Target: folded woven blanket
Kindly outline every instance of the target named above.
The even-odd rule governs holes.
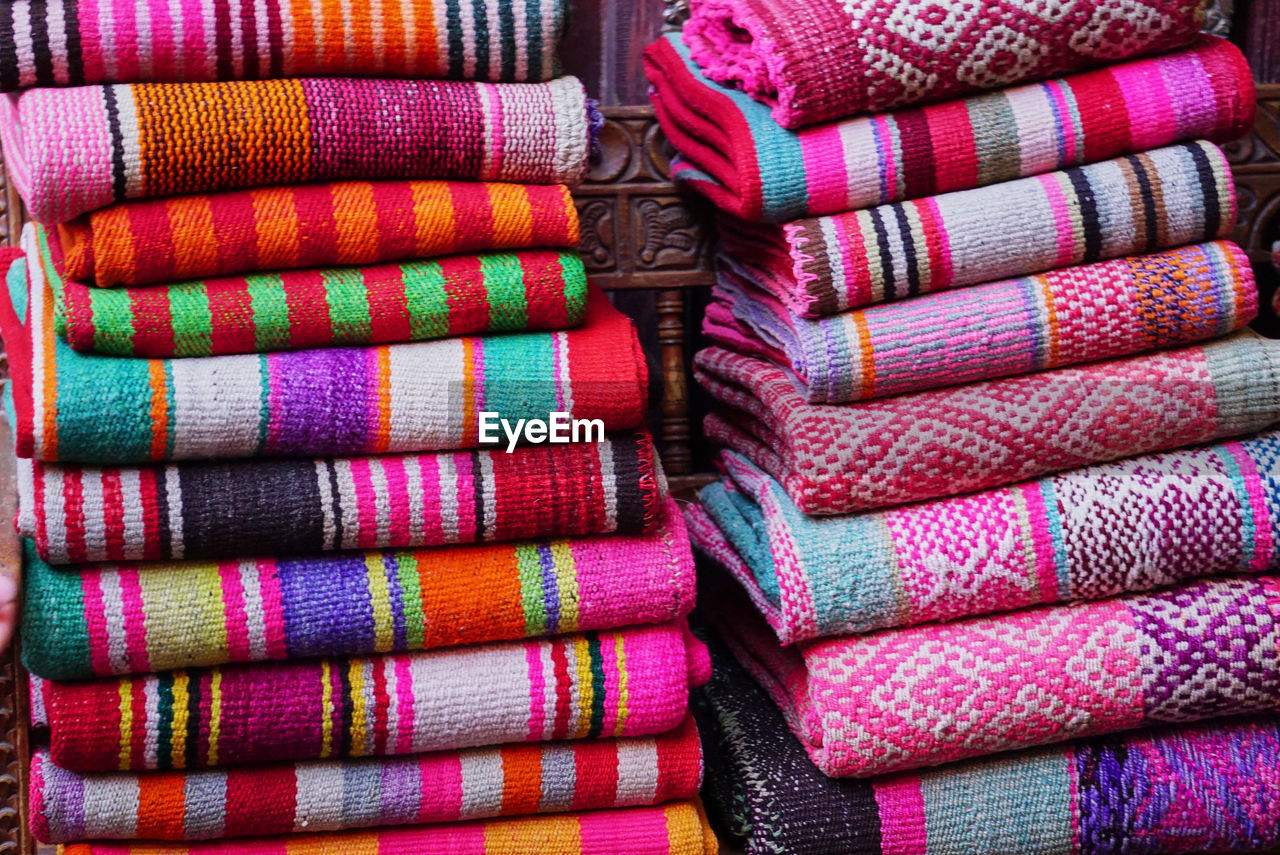
[[[117,4],[90,0],[8,0],[0,13],[0,92],[24,87],[143,81],[189,81],[316,76],[446,77],[496,81],[538,81],[558,73],[557,46],[564,24],[565,4],[559,0],[431,0],[409,4],[344,3],[337,0],[309,3],[265,0],[224,0],[214,4],[142,3]]]
[[[1040,603],[1101,598],[1178,583],[1200,576],[1280,571],[1280,433],[1272,432],[1244,440],[1101,464],[1014,486],[858,515],[819,519],[802,515],[778,483],[737,453],[725,452],[722,459],[726,477],[700,491],[701,504],[685,507],[694,544],[733,574],[783,643],[1023,608]]]
[[[716,206],[744,220],[782,222],[986,185],[1202,137],[1221,143],[1241,136],[1252,126],[1255,109],[1254,82],[1242,53],[1227,41],[1206,36],[1189,50],[938,105],[819,125],[796,132],[779,127],[769,115],[769,108],[740,92],[718,86],[700,73],[678,35],[668,35],[649,46],[644,55],[654,106],[663,129],[681,156],[672,162],[672,177],[709,197]],[[826,58],[813,64],[816,71],[830,65]]]
[[[185,846],[159,842],[96,842],[59,846],[57,855],[285,855],[375,855],[443,855],[618,855],[717,855],[718,845],[698,802],[681,801],[662,806],[512,818],[422,827],[253,839]]]
[[[579,81],[568,77],[541,84],[498,84],[380,79],[319,78],[217,83],[143,84],[32,89],[0,102],[0,132],[6,168],[34,220],[57,224],[106,205],[131,199],[314,181],[388,179],[454,179],[542,184],[576,184],[585,174],[593,126],[599,120]]]
[[[1051,269],[1144,253],[1227,236],[1236,222],[1236,201],[1230,168],[1220,148],[1206,141],[1196,141],[1081,167],[917,200],[776,225],[755,224],[722,215],[717,226],[723,248],[796,315],[819,317],[870,304]]]
[[[1233,243],[1221,241],[1058,270],[815,319],[799,318],[731,258],[721,255],[719,279],[713,294],[720,310],[707,313],[703,329],[711,339],[736,350],[744,327],[761,340],[797,378],[809,403],[841,403],[886,397],[1116,357],[1213,338],[1240,329],[1258,315],[1257,289],[1248,257]],[[723,324],[724,315],[732,314],[738,323]]]
[[[381,549],[612,533],[635,534],[654,526],[667,488],[648,433],[621,433],[598,443],[551,444],[506,450],[481,450],[342,458],[201,462],[133,468],[61,466],[18,459],[17,477],[20,498],[17,525],[20,535],[33,539],[40,558],[51,563],[232,558],[250,555],[299,555],[341,549]]]
[[[1273,710],[1280,704],[1280,577],[1197,581],[1166,591],[961,620],[803,643],[783,649],[747,599],[725,579],[712,580],[718,608],[708,614],[737,657],[773,697],[816,765],[833,777],[864,777],[1146,726]]]
[[[45,678],[64,680],[271,659],[356,655],[447,646],[670,621],[689,612],[694,602],[694,571],[685,526],[674,500],[668,499],[653,533],[628,536],[615,535],[395,552],[341,553],[292,559],[264,558],[221,562],[74,566],[54,568],[39,559],[28,541],[24,571],[23,660],[28,670]]]
[[[362,454],[475,447],[481,444],[481,412],[496,412],[511,422],[567,411],[573,419],[598,419],[608,431],[642,425],[647,396],[647,366],[630,320],[612,307],[602,291],[587,297],[586,322],[577,330],[459,338],[361,348],[338,348],[167,360],[127,359],[75,352],[55,334],[53,294],[41,277],[44,265],[30,265],[31,304],[25,307],[22,281],[27,263],[17,259],[7,273],[9,301],[0,300],[0,332],[5,338],[14,384],[17,454],[47,461],[124,464],[163,460]]]
[[[738,89],[771,107],[777,124],[790,128],[1007,86],[1175,49],[1192,41],[1203,25],[1206,4],[1195,0],[1085,0],[1051,10],[1031,0],[987,0],[955,9],[918,2],[906,5],[888,0],[692,0],[683,35],[691,56],[709,80]]]
[[[752,855],[894,855],[901,853],[1022,852],[1098,855],[1121,852],[1161,853],[1267,851],[1280,844],[1280,777],[1270,772],[1280,763],[1280,718],[1270,715],[1255,719],[1180,726],[1092,739],[870,781],[830,779],[814,766],[774,705],[713,638],[711,682],[697,692],[696,712],[708,746],[706,806]]]
[[[718,348],[705,349],[695,357],[695,377],[725,407],[705,420],[708,437],[743,454],[779,481],[803,513],[835,515],[996,487],[1066,469],[1256,432],[1280,420],[1280,345],[1247,331],[1223,340],[1182,349],[850,405],[808,405],[793,379],[776,365]]]
[[[576,247],[579,239],[578,217],[566,186],[433,181],[380,181],[298,185],[128,202],[101,209],[58,227],[63,255],[55,259],[62,277],[102,287],[152,284],[270,270],[357,265],[485,251],[541,247]]]
[[[521,744],[396,758],[315,761],[169,773],[163,772],[80,774],[58,767],[43,750],[31,759],[30,794],[32,833],[43,842],[107,839],[199,840],[301,832],[334,831],[380,825],[412,825],[500,816],[636,806],[697,797],[702,767],[698,732],[690,718],[675,730],[649,738],[593,739],[562,743]]]
[[[652,735],[675,729],[686,716],[688,686],[706,681],[706,651],[681,621],[656,626],[414,653],[231,666],[76,683],[39,682],[40,703],[33,705],[33,724],[49,727],[51,760],[74,772],[199,768],[246,763],[406,754],[517,742]]]

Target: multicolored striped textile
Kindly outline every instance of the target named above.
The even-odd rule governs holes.
[[[370,550],[614,533],[635,535],[656,525],[667,486],[648,433],[621,433],[601,441],[521,447],[509,453],[504,449],[340,458],[192,462],[136,468],[60,466],[19,459],[17,470],[19,497],[18,533],[34,540],[38,556],[49,563],[236,558],[248,555],[298,555],[342,549]]]
[[[698,734],[691,718],[675,730],[648,738],[582,740],[577,742],[522,744],[385,759],[310,761],[287,765],[261,765],[181,772],[80,774],[57,767],[43,750],[30,760],[31,831],[40,841],[57,843],[97,839],[199,840],[304,832],[325,832],[374,826],[413,825],[515,815],[649,805],[698,796],[702,765]]]
[[[670,621],[688,613],[694,603],[694,574],[688,538],[679,508],[668,498],[655,531],[643,535],[587,537],[396,552],[341,553],[301,558],[252,558],[218,562],[51,567],[39,559],[28,541],[24,572],[23,655],[26,669],[47,679],[66,680],[242,662],[414,650]]]
[[[733,348],[746,329],[795,376],[808,403],[840,403],[880,398],[1117,357],[1214,338],[1240,329],[1258,315],[1258,293],[1248,256],[1232,242],[1221,241],[1057,270],[814,319],[798,318],[729,256],[720,256],[715,308],[707,313],[703,330],[712,340]]]
[[[261,271],[358,265],[488,251],[539,247],[574,248],[580,242],[578,217],[567,187],[560,185],[532,185],[436,181],[384,181],[310,184],[127,202],[92,212],[58,227],[63,254],[55,259],[62,277],[102,287],[154,284]]]
[[[713,639],[710,645],[714,667],[711,681],[697,693],[696,711],[707,743],[706,806],[749,855],[921,855],[1024,852],[1105,855],[1120,852],[1151,853],[1270,851],[1280,845],[1280,776],[1268,773],[1280,764],[1280,718],[1274,715],[1209,724],[1193,724],[1076,741],[1065,746],[1031,750],[870,781],[830,779],[814,766],[770,699]]]
[[[782,226],[754,224],[721,215],[718,226],[723,248],[796,315],[815,317],[946,289],[1227,237],[1236,221],[1236,201],[1230,168],[1220,148],[1206,141],[1197,141],[1085,166],[983,187],[823,217],[802,219]]]
[[[1085,0],[1054,8],[1029,0],[990,0],[961,7],[940,6],[926,0],[690,0],[691,16],[682,31],[691,56],[709,80],[738,89],[772,107],[772,118],[783,127],[790,128],[1008,86],[1176,49],[1192,41],[1203,26],[1206,3],[1194,0]]]
[[[576,184],[586,171],[593,125],[598,117],[577,79],[567,77],[541,84],[499,84],[381,79],[320,78],[218,83],[167,84],[151,83],[32,89],[0,102],[0,132],[6,168],[35,221],[61,223],[98,208],[131,199],[318,181],[389,179],[453,179],[541,184]]]
[[[1257,432],[1280,420],[1280,344],[1248,332],[1204,345],[851,405],[808,405],[790,375],[771,363],[718,348],[705,349],[694,358],[695,377],[724,408],[705,419],[708,437],[741,453],[780,482],[797,507],[807,514],[836,515],[997,487],[1061,470]]]
[[[653,87],[652,100],[663,130],[681,155],[672,164],[673,178],[710,198],[717,207],[748,221],[784,222],[987,185],[1198,138],[1224,142],[1243,136],[1254,123],[1255,88],[1245,57],[1230,42],[1206,36],[1189,50],[957,101],[789,131],[775,124],[766,106],[739,92],[718,86],[699,73],[679,35],[667,35],[645,50],[645,71]]]
[[[612,307],[602,291],[589,296],[585,324],[575,330],[461,338],[361,348],[339,348],[168,360],[125,359],[76,352],[54,334],[52,292],[41,279],[42,265],[29,265],[32,301],[27,312],[21,292],[25,264],[19,259],[8,270],[9,301],[0,301],[0,332],[5,338],[14,384],[17,454],[47,461],[134,465],[159,460],[218,459],[259,456],[327,456],[466,448],[481,445],[481,412],[497,412],[512,423],[566,411],[571,419],[597,420],[609,431],[641,426],[647,398],[647,367],[631,321]]]
[[[858,515],[818,520],[800,513],[779,484],[736,452],[723,453],[724,478],[700,491],[700,504],[685,507],[694,544],[732,574],[784,644],[817,638],[1030,607],[1037,604],[1101,598],[1183,582],[1197,577],[1280,571],[1280,433],[1270,432],[1243,440],[1096,465],[1013,486]]]
[[[565,5],[561,0],[418,0],[411,3],[353,3],[336,0],[227,0],[207,5],[170,2],[117,4],[92,0],[8,0],[0,14],[0,92],[26,87],[150,81],[189,81],[324,76],[440,77],[509,82],[546,80],[558,74],[557,46],[564,27]]]
[[[440,855],[549,855],[618,855],[716,855],[719,846],[697,802],[681,801],[662,806],[513,818],[432,826],[327,834],[304,834],[183,846],[160,842],[96,842],[58,846],[58,855],[357,855]]]
[[[832,777],[866,777],[1135,728],[1256,712],[1273,712],[1280,703],[1280,577],[1198,581],[1159,592],[961,620],[809,642],[783,649],[743,594],[727,579],[712,580],[710,591],[719,607],[707,615],[741,662],[773,698],[817,767]]]
[[[666,625],[413,653],[391,653],[378,656],[265,663],[75,683],[40,682],[41,710],[50,733],[50,759],[73,772],[200,768],[262,762],[395,755],[518,742],[653,735],[675,729],[686,716],[688,688],[705,681],[709,667],[705,650],[680,620]]]

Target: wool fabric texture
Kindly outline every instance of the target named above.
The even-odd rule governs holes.
[[[1089,600],[1180,583],[1197,577],[1280,571],[1280,433],[1270,432],[1240,441],[1187,449],[1087,467],[1014,486],[850,516],[819,519],[802,514],[777,482],[736,452],[723,453],[724,478],[700,491],[700,504],[685,507],[694,544],[732,574],[784,644],[1064,601]]]
[[[96,842],[58,846],[58,855],[349,855],[353,853],[393,855],[548,855],[618,855],[717,855],[717,840],[707,824],[699,802],[681,801],[662,806],[499,819],[412,828],[396,828],[340,833],[295,835],[190,845],[156,842]]]
[[[783,649],[742,593],[712,589],[723,605],[709,616],[738,658],[774,699],[815,764],[828,776],[861,778],[1147,726],[1274,710],[1280,700],[1280,577],[1197,581],[1166,591],[961,620],[809,642]]]
[[[273,270],[362,265],[484,251],[539,247],[572,248],[579,243],[579,221],[566,186],[437,181],[350,181],[256,189],[127,202],[98,210],[59,226],[58,271],[64,278],[102,287],[155,284]]]
[[[688,613],[694,602],[694,576],[688,539],[679,509],[668,498],[654,532],[639,535],[586,537],[395,552],[341,553],[300,558],[252,558],[219,562],[178,562],[163,564],[100,564],[55,568],[38,559],[28,541],[24,575],[23,658],[28,671],[49,679],[66,680],[242,662],[414,650],[670,621]]]
[[[40,841],[57,843],[97,839],[201,840],[306,832],[323,832],[375,826],[412,825],[518,815],[648,805],[697,797],[702,767],[697,729],[688,717],[676,730],[648,738],[582,740],[577,742],[522,744],[394,758],[319,761],[172,772],[80,774],[58,767],[43,750],[31,758],[31,831]]]
[[[234,666],[75,683],[42,682],[42,708],[50,734],[50,757],[58,766],[81,772],[200,768],[263,762],[395,755],[522,742],[653,735],[675,729],[686,716],[688,688],[707,679],[706,651],[681,621],[664,625],[422,652]]]
[[[1208,724],[1194,724],[1101,737],[868,781],[829,778],[813,765],[774,704],[721,647],[712,643],[713,679],[697,693],[696,711],[708,745],[706,807],[733,836],[745,841],[746,855],[934,855],[963,852],[1047,852],[1087,855],[1121,852],[1165,853],[1267,851],[1280,844],[1280,778],[1270,772],[1280,760],[1280,719],[1273,715]]]
[[[1048,272],[815,319],[798,318],[729,257],[721,256],[718,282],[712,294],[720,309],[705,316],[704,331],[713,340],[734,348],[744,328],[756,336],[797,379],[809,403],[839,403],[868,400],[1117,357],[1218,337],[1242,328],[1258,314],[1258,294],[1248,256],[1232,242],[1220,241]],[[728,326],[720,321],[728,312],[738,321]]]
[[[654,107],[664,132],[681,155],[671,164],[673,179],[708,197],[716,206],[741,219],[779,223],[992,184],[1199,138],[1225,143],[1248,133],[1255,113],[1255,86],[1243,54],[1227,41],[1206,36],[1188,50],[946,103],[813,126],[794,133],[775,124],[766,106],[737,91],[721,87],[701,75],[678,35],[664,36],[646,50],[644,58]]]
[[[318,181],[390,179],[453,179],[540,184],[576,184],[586,172],[594,113],[577,78],[563,77],[547,83],[520,84],[333,78],[178,84],[147,83],[32,89],[0,103],[0,134],[6,166],[34,221],[60,223],[99,208],[131,199]]]
[[[792,128],[1012,85],[1180,48],[1192,40],[1203,26],[1206,5],[1196,0],[1088,0],[1057,8],[1031,0],[994,0],[942,6],[923,0],[907,3],[869,0],[692,0],[683,38],[693,59],[710,80],[737,89],[772,107],[772,117],[781,127]]]
[[[34,540],[37,556],[50,563],[237,558],[247,555],[300,555],[344,549],[374,550],[614,533],[635,535],[656,525],[667,486],[647,432],[612,434],[602,441],[520,447],[513,451],[481,450],[339,458],[197,462],[136,468],[63,466],[18,459],[19,534]]]
[[[1226,237],[1236,221],[1236,202],[1230,167],[1219,147],[1203,140],[1004,183],[822,217],[807,218],[781,225],[758,225],[721,215],[717,228],[725,250],[797,316],[816,317],[947,289]]]
[[[807,404],[794,379],[773,364],[718,348],[705,349],[695,357],[695,377],[723,407],[704,421],[708,437],[744,455],[779,481],[798,508],[808,514],[837,515],[997,487],[1075,467],[1253,433],[1280,420],[1280,345],[1245,331],[1229,338],[1203,345],[850,405]]]
[[[258,456],[329,456],[464,448],[482,445],[480,413],[494,410],[512,422],[565,411],[575,419],[598,419],[608,431],[642,425],[647,396],[647,366],[631,323],[599,291],[590,297],[584,326],[570,331],[451,338],[428,342],[165,360],[124,359],[76,352],[53,332],[53,293],[41,279],[45,266],[18,261],[8,269],[9,302],[0,306],[0,331],[7,344],[14,380],[17,454],[47,461],[135,465],[156,460],[219,459]],[[23,306],[23,267],[30,267],[31,305]]]
[[[10,0],[0,12],[0,92],[26,87],[148,81],[192,81],[321,76],[439,77],[509,82],[546,80],[558,74],[557,48],[566,12],[562,0],[430,0],[408,4],[352,4],[331,0],[313,3],[284,0],[231,0],[207,5],[168,3],[111,4],[86,0]]]

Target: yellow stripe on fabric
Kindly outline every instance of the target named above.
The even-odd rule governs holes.
[[[185,769],[187,733],[189,722],[189,687],[190,677],[184,672],[178,672],[174,674],[172,691],[173,695],[173,723],[172,727],[170,755],[174,769]]]
[[[366,752],[367,731],[365,718],[367,709],[367,701],[364,690],[365,682],[364,666],[369,660],[355,659],[347,664],[352,709],[350,738],[351,752],[352,756],[363,756]]]
[[[133,724],[132,705],[132,684],[128,681],[121,681],[118,687],[120,706],[120,747],[118,767],[120,771],[128,771],[131,765],[132,733]]]
[[[332,718],[330,712],[333,708],[333,702],[331,666],[329,660],[322,660],[320,664],[321,670],[321,744],[320,759],[332,757],[333,749]]]
[[[215,669],[211,674],[210,697],[210,713],[208,743],[208,763],[212,766],[217,764],[220,733],[220,721],[222,697],[221,692],[221,680],[222,674],[221,670]]]
[[[582,851],[580,819],[572,814],[547,814],[538,818],[537,852],[559,855],[575,855]],[[532,836],[520,820],[484,824],[484,855],[511,855],[528,852]]]
[[[391,602],[390,587],[387,580],[385,565],[381,554],[375,553],[366,558],[367,579],[374,630],[374,652],[386,652],[392,650],[394,645],[394,627]]]
[[[573,632],[579,628],[579,593],[576,575],[576,566],[570,542],[563,540],[551,542],[549,546],[555,567],[560,613],[559,632]]]
[[[575,659],[575,679],[578,691],[578,717],[575,733],[575,738],[584,738],[590,733],[591,712],[594,700],[593,680],[591,670],[589,642],[581,637],[573,640],[572,648]]]
[[[527,189],[523,185],[491,183],[486,185],[493,214],[494,234],[495,244],[499,246],[527,246],[532,240],[532,212]]]
[[[614,635],[614,642],[615,664],[617,675],[617,717],[614,732],[615,737],[622,736],[628,717],[629,682],[627,669],[624,636],[619,633]]]
[[[460,447],[465,448],[475,444],[478,439],[478,432],[476,404],[474,339],[464,337],[461,341],[464,351],[462,363],[463,367],[462,434]]]
[[[390,350],[386,347],[379,347],[376,351],[377,364],[378,418],[376,449],[376,453],[384,453],[390,448],[391,436],[392,407],[391,394],[391,371]]]
[[[221,575],[217,564],[194,564],[181,573],[158,573],[140,572],[136,574],[142,602],[147,650],[152,671],[159,671],[182,667],[201,666],[228,661],[227,619]],[[157,646],[152,639],[166,639],[165,645]]]

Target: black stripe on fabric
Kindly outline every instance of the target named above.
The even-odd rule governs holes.
[[[78,0],[66,0],[63,7],[68,75],[67,83],[72,86],[81,85],[85,82],[78,12]]]
[[[1102,245],[1101,225],[1097,216],[1097,204],[1093,189],[1080,168],[1072,168],[1066,173],[1071,183],[1080,211],[1080,215],[1084,236],[1085,248],[1082,262],[1099,261]]]
[[[117,202],[124,201],[127,187],[122,135],[114,86],[107,85],[102,88],[107,113],[112,145],[113,198]]]
[[[185,762],[188,769],[196,768],[199,764],[200,750],[199,740],[202,731],[200,713],[201,689],[202,674],[197,672],[189,676],[188,687],[187,722],[185,753]]]
[[[1221,227],[1221,202],[1212,166],[1202,145],[1193,142],[1185,147],[1191,155],[1201,187],[1204,215],[1204,225],[1205,233],[1208,238],[1216,237]]]
[[[157,506],[157,537],[159,541],[159,557],[171,557],[172,537],[169,516],[169,503],[167,479],[168,466],[158,466],[151,469],[152,476],[155,480],[155,491]]]
[[[339,701],[341,706],[342,722],[339,752],[340,756],[348,756],[351,750],[352,740],[354,700],[352,696],[352,688],[349,669],[358,666],[358,660],[338,660],[333,662],[333,666],[338,672],[340,678],[341,690]]]
[[[475,38],[474,44],[475,56],[475,79],[490,81],[494,79],[496,75],[491,74],[489,69],[490,43],[488,28],[487,12],[485,0],[472,0],[473,15]]]
[[[894,279],[894,267],[891,249],[889,243],[887,227],[878,208],[873,208],[869,210],[876,236],[882,270],[882,281],[884,285],[884,301],[890,301],[899,297]]]
[[[902,243],[904,247],[904,254],[907,264],[907,286],[908,295],[915,296],[919,293],[920,278],[919,273],[919,266],[908,216],[904,205],[895,203],[892,207],[896,217]]]
[[[617,527],[618,533],[633,533],[642,531],[645,525],[646,506],[640,484],[640,444],[633,435],[626,435],[611,442],[616,491]]]
[[[1159,247],[1159,232],[1156,216],[1155,202],[1150,179],[1145,166],[1140,157],[1131,155],[1126,158],[1132,168],[1138,184],[1144,214],[1145,226],[1145,252],[1155,252]]]
[[[498,8],[501,43],[501,54],[499,74],[499,79],[505,81],[514,80],[516,64],[516,28],[513,2],[502,2]]]
[[[0,2],[0,91],[15,91],[21,86],[15,35],[13,28],[13,8],[10,2]]]
[[[29,10],[36,85],[48,86],[56,84],[53,68],[53,61],[49,41],[47,0],[31,0]]]
[[[323,546],[323,514],[315,465],[312,461],[274,460],[190,463],[178,467],[182,492],[185,552],[188,558],[231,558],[255,554],[282,554],[314,552]]]
[[[331,461],[325,461],[325,474],[328,479],[329,484],[331,512],[334,528],[334,548],[341,548],[343,541],[344,532],[340,489],[338,484],[336,468]]]
[[[464,49],[460,4],[469,0],[446,0],[446,23],[448,36],[449,66],[449,76],[453,79],[460,79],[463,75]]]
[[[484,487],[480,451],[470,451],[473,483],[475,527],[474,538],[477,542],[483,540],[486,532],[484,520],[485,509],[484,498]]]

